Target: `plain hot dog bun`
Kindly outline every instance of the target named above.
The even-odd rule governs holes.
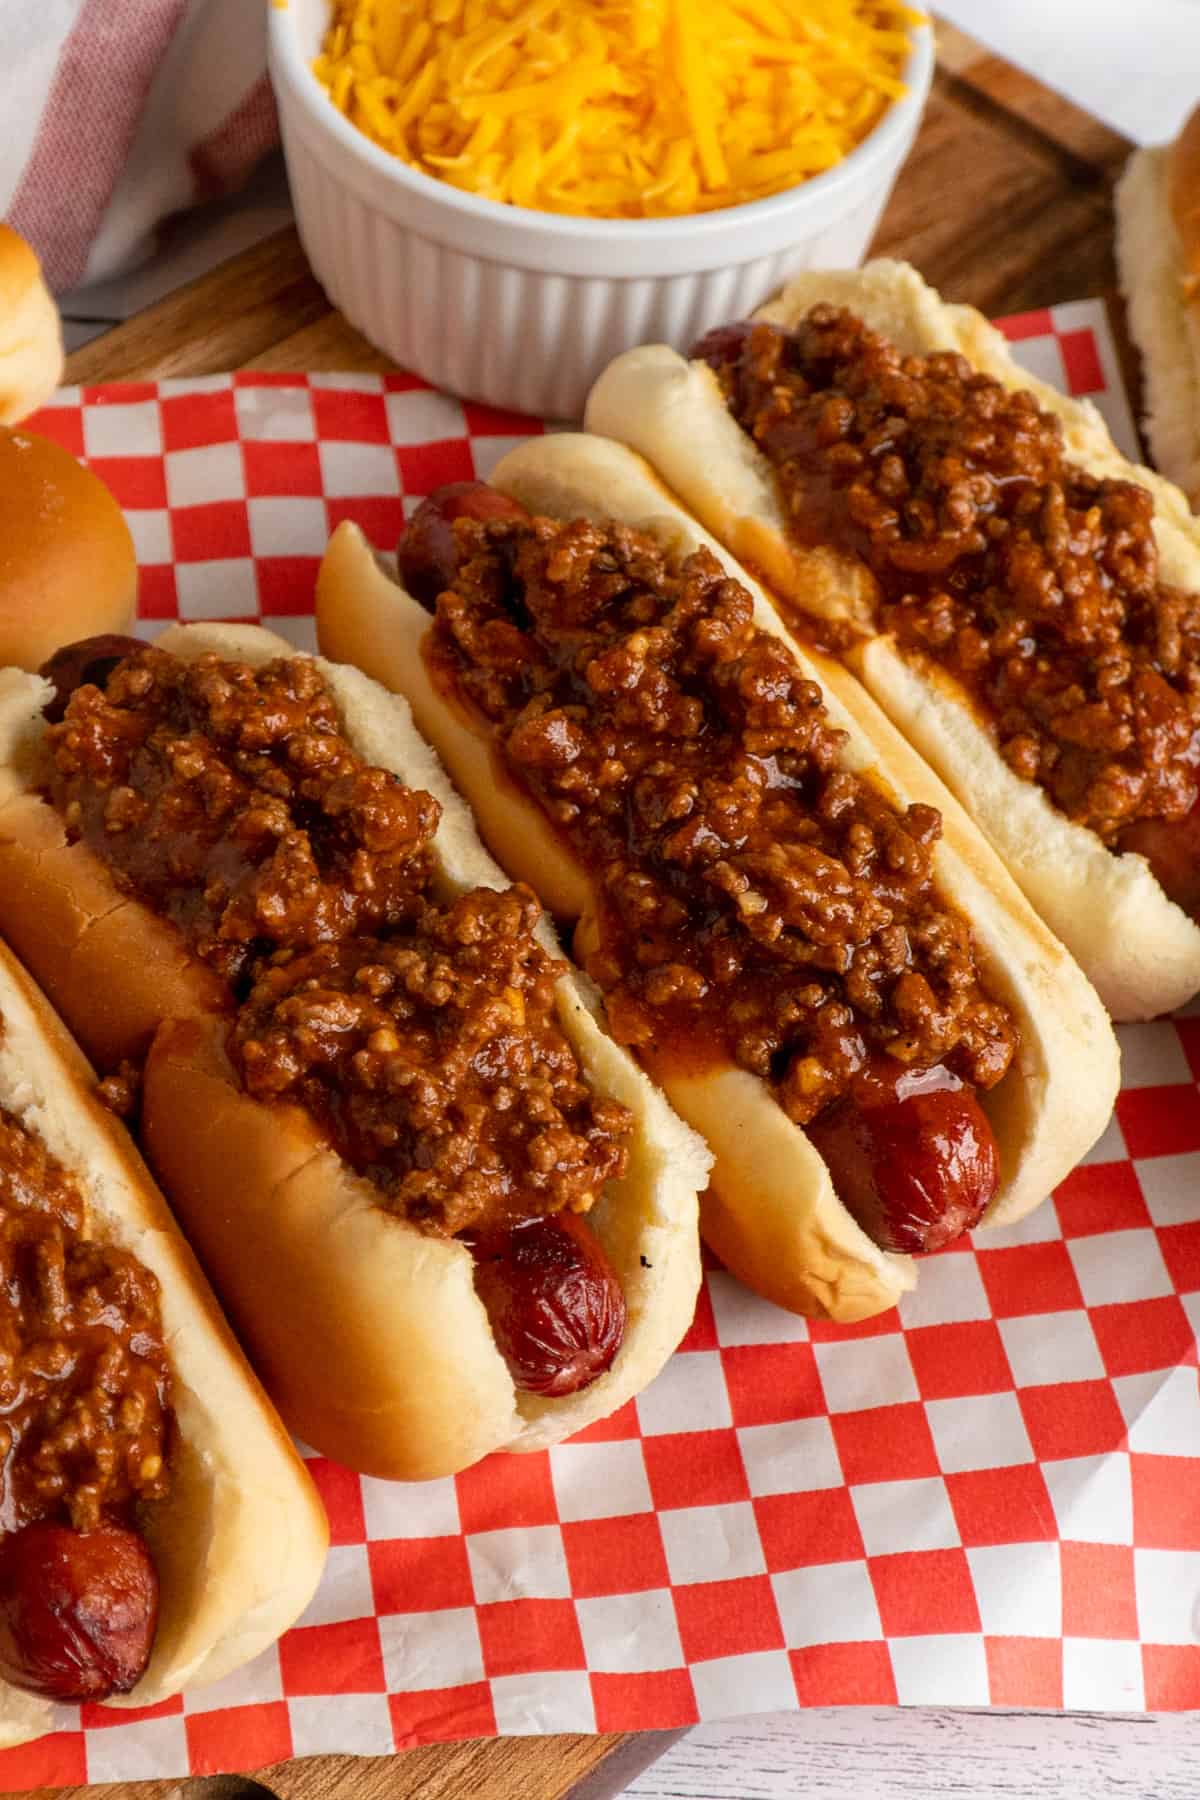
[[[935,866],[944,891],[971,921],[988,987],[1017,1015],[1023,1039],[1013,1070],[993,1091],[979,1096],[998,1140],[1003,1180],[986,1223],[1008,1223],[1037,1205],[1097,1138],[1110,1116],[1118,1080],[1117,1046],[1098,999],[1067,953],[1048,933],[960,809],[850,676],[795,646],[762,591],[670,496],[639,457],[615,443],[581,435],[555,435],[523,445],[502,460],[492,483],[534,512],[554,518],[616,519],[688,552],[704,543],[753,596],[756,624],[787,641],[807,675],[821,685],[832,722],[847,732],[846,765],[869,773],[901,805],[922,801],[941,808],[946,823]],[[712,1183],[701,1203],[703,1233],[730,1268],[753,1288],[793,1310],[849,1322],[884,1310],[916,1282],[913,1260],[879,1250],[838,1199],[823,1159],[758,1078],[735,1066],[701,1076],[683,1076],[649,1062],[672,1104],[706,1140],[715,1157]],[[420,650],[431,619],[374,555],[357,528],[346,522],[333,535],[318,581],[318,630],[323,649],[359,664],[407,695],[418,724],[467,796],[490,846],[511,874],[533,885],[553,909],[581,919],[583,942],[592,927],[589,879],[560,846],[535,803],[497,773],[497,763],[470,718],[431,682]]]
[[[1200,928],[1166,896],[1143,856],[1110,852],[1093,832],[1061,815],[1040,788],[1011,772],[957,684],[944,670],[926,673],[899,655],[890,636],[870,633],[872,579],[863,564],[830,548],[804,549],[790,538],[772,467],[727,409],[717,379],[705,363],[688,361],[663,345],[626,352],[610,365],[591,392],[586,415],[589,428],[639,450],[687,507],[783,601],[805,611],[857,623],[861,631],[845,660],[886,713],[961,801],[1039,913],[1078,961],[1116,1019],[1154,1017],[1182,1003],[1200,988]],[[1069,457],[1097,476],[1134,480],[1153,491],[1162,580],[1186,588],[1200,587],[1200,527],[1179,490],[1148,470],[1131,466],[1117,451],[1097,410],[1086,401],[1072,400],[1019,368],[1000,333],[972,308],[947,304],[906,264],[878,260],[857,271],[799,275],[757,318],[793,326],[820,300],[847,307],[910,355],[951,349],[1010,389],[1025,389],[1062,420]]]
[[[139,1517],[160,1577],[161,1611],[152,1658],[142,1682],[120,1705],[149,1706],[181,1690],[217,1680],[273,1643],[304,1609],[321,1575],[329,1531],[322,1505],[279,1420],[267,1403],[235,1344],[193,1257],[126,1133],[94,1097],[95,1076],[62,1024],[9,951],[0,944],[0,1104],[34,1132],[75,1178],[88,1201],[90,1235],[128,1250],[156,1275],[161,1287],[161,1315],[172,1368],[177,1423],[170,1494]],[[0,1744],[22,1741],[51,1728],[50,1707],[0,1682]]]
[[[113,496],[101,481],[55,441],[23,431],[0,429],[0,664],[35,670],[60,646],[88,636],[129,630],[136,596],[135,556],[129,529]]]
[[[138,901],[118,896],[107,870],[83,845],[68,846],[58,815],[33,791],[48,683],[10,671],[0,674],[0,926],[55,990],[81,1041],[109,1063],[152,1046],[144,1078],[142,1125],[147,1154],[269,1392],[292,1430],[323,1453],[379,1477],[421,1479],[452,1473],[495,1449],[539,1449],[612,1412],[651,1380],[690,1325],[699,1281],[695,1194],[706,1178],[708,1155],[634,1063],[599,1029],[581,979],[569,973],[557,984],[558,1019],[594,1089],[629,1106],[636,1116],[628,1171],[588,1214],[622,1286],[628,1317],[624,1341],[611,1370],[572,1397],[551,1400],[516,1391],[475,1291],[473,1258],[463,1243],[424,1235],[385,1212],[372,1188],[328,1149],[303,1110],[254,1102],[243,1092],[225,1055],[220,985],[174,930]],[[322,664],[351,744],[366,760],[435,795],[444,809],[434,846],[439,898],[509,883],[481,846],[467,810],[413,726],[407,706],[356,671]],[[172,628],[158,641],[169,652],[189,660],[209,652],[257,665],[295,652],[284,640],[253,627],[192,626]],[[544,947],[562,955],[547,927]]]
[[[39,408],[58,385],[62,373],[63,350],[58,310],[43,280],[40,264],[33,250],[13,228],[0,223],[0,423],[12,425]]]
[[[1118,264],[1132,335],[1142,354],[1147,437],[1160,471],[1186,492],[1193,507],[1200,508],[1200,111],[1197,107],[1172,143],[1141,149],[1131,156],[1115,193]]]

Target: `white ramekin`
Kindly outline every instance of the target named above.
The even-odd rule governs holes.
[[[918,28],[905,78],[909,89],[858,148],[835,168],[777,196],[727,210],[671,220],[635,221],[576,218],[507,206],[463,192],[409,168],[376,146],[333,107],[310,70],[329,17],[329,0],[288,0],[270,7],[270,60],[299,232],[313,269],[334,303],[362,333],[403,367],[458,395],[547,418],[578,418],[592,381],[614,355],[641,342],[662,341],[683,349],[707,328],[745,315],[801,268],[855,266],[866,249],[919,123],[933,71],[932,31]]]

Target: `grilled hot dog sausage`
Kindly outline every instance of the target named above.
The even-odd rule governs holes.
[[[578,1215],[562,1212],[481,1237],[471,1245],[476,1261],[476,1288],[488,1312],[494,1334],[518,1388],[547,1396],[562,1396],[586,1386],[610,1366],[621,1343],[625,1325],[625,1303],[621,1288],[593,1231]]]
[[[0,1677],[12,1685],[63,1702],[94,1700],[131,1691],[141,1677],[150,1657],[158,1615],[158,1577],[143,1537],[133,1529],[109,1523],[87,1533],[49,1521],[38,1521],[0,1540]]]
[[[972,1091],[942,1067],[913,1074],[876,1068],[856,1082],[849,1098],[836,1102],[806,1128],[827,1163],[840,1199],[882,1249],[915,1255],[935,1251],[977,1225],[995,1195],[999,1181],[998,1149],[989,1123]]]

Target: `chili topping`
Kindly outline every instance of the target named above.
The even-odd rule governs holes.
[[[120,1062],[115,1070],[97,1081],[95,1089],[96,1097],[105,1107],[132,1127],[138,1111],[141,1085],[141,1069],[135,1062],[125,1059]]]
[[[828,544],[861,557],[878,583],[878,622],[908,653],[928,657],[963,682],[989,722],[1004,760],[1020,777],[1038,784],[1066,816],[1091,828],[1110,846],[1154,850],[1153,841],[1121,834],[1143,822],[1183,820],[1200,794],[1200,594],[1182,592],[1160,581],[1150,493],[1129,481],[1096,478],[1067,458],[1061,422],[1025,391],[1011,392],[953,352],[908,357],[846,310],[820,303],[791,331],[769,324],[723,327],[693,351],[714,367],[730,409],[773,465],[792,531],[803,545]]]
[[[388,928],[406,920],[429,872],[429,844],[441,813],[436,799],[363,762],[342,736],[334,698],[310,658],[282,658],[257,669],[209,656],[190,663],[148,647],[118,663],[104,686],[84,685],[73,692],[62,723],[49,727],[49,794],[72,834],[101,855],[120,883],[180,928],[198,955],[231,982],[247,974],[254,958],[277,947],[306,946]]]
[[[931,861],[942,820],[928,805],[903,809],[840,764],[841,734],[783,641],[755,626],[751,596],[703,549],[679,561],[633,529],[585,522],[459,518],[453,523],[460,557],[457,576],[439,597],[426,651],[437,677],[493,722],[505,759],[597,880],[602,897],[599,943],[586,964],[604,991],[613,1032],[623,1041],[694,1066],[725,1055],[771,1082],[788,1115],[803,1125],[840,1097],[876,1058],[895,1070],[944,1065],[977,1087],[991,1087],[1007,1070],[1017,1041],[1014,1020],[980,982],[969,925],[937,894]]]
[[[75,1180],[16,1116],[0,1108],[0,1289],[6,1302],[0,1313],[0,1537],[41,1519],[61,1519],[85,1533],[114,1518],[126,1518],[137,1502],[161,1500],[169,1490],[170,1382],[160,1311],[159,1285],[155,1276],[128,1252],[89,1237],[86,1202]]]
[[[554,1016],[554,987],[565,966],[547,956],[532,936],[541,910],[528,888],[474,890],[446,906],[426,903],[413,929],[388,940],[357,938],[299,953],[281,952],[264,968],[236,1023],[233,1041],[247,1089],[258,1098],[296,1100],[323,1122],[343,1159],[375,1182],[392,1208],[429,1231],[455,1234],[487,1224],[489,1228],[568,1208],[586,1211],[607,1181],[624,1173],[630,1117],[623,1105],[593,1098]]]
[[[248,1092],[263,1100],[289,1100],[309,1109],[347,1163],[371,1179],[387,1208],[430,1233],[452,1234],[590,1206],[608,1180],[623,1174],[633,1118],[623,1106],[594,1098],[554,1014],[554,987],[565,966],[544,952],[534,935],[541,909],[527,889],[477,890],[445,906],[432,895],[432,841],[442,810],[434,797],[365,762],[343,736],[335,698],[312,660],[288,657],[256,668],[207,656],[191,664],[152,648],[118,662],[103,686],[83,685],[70,694],[62,723],[49,729],[49,793],[71,832],[103,858],[121,883],[182,930],[190,943],[233,987],[240,1002],[229,1045]],[[112,1105],[125,1100],[122,1072],[110,1081]]]

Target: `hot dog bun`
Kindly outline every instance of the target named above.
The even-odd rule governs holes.
[[[983,1101],[998,1139],[1005,1179],[987,1222],[1011,1221],[1039,1203],[1093,1142],[1108,1120],[1117,1084],[1117,1049],[1098,1000],[1070,958],[1041,924],[964,815],[851,677],[791,645],[806,674],[822,686],[832,722],[848,731],[847,763],[871,775],[903,804],[920,800],[943,808],[946,828],[936,864],[945,891],[971,920],[988,985],[1017,1015],[1024,1039],[1015,1069]],[[762,1082],[741,1068],[687,1079],[645,1058],[675,1108],[705,1137],[716,1158],[711,1187],[701,1202],[703,1233],[731,1268],[758,1291],[794,1310],[851,1322],[887,1308],[917,1279],[913,1261],[880,1251],[837,1199],[826,1166],[804,1133],[790,1122]],[[483,834],[505,867],[590,931],[593,908],[588,881],[548,830],[542,812],[512,783],[504,784],[467,715],[432,685],[420,649],[430,618],[377,560],[354,525],[342,524],[331,541],[318,582],[318,632],[328,653],[355,661],[407,694],[418,722],[474,806]],[[762,592],[670,496],[639,457],[612,442],[580,435],[556,435],[520,446],[496,470],[493,484],[535,512],[558,518],[613,518],[687,550],[705,543],[753,595],[756,623],[792,644]]]
[[[782,599],[806,611],[847,620],[861,629],[845,660],[868,691],[958,798],[1051,929],[1072,952],[1116,1019],[1150,1018],[1183,1002],[1200,987],[1200,927],[1164,893],[1144,857],[1110,852],[1093,832],[1061,815],[1039,788],[1012,773],[950,675],[927,674],[899,655],[890,637],[870,633],[867,615],[871,579],[862,563],[827,548],[803,549],[789,537],[771,466],[726,408],[716,377],[705,363],[688,362],[664,345],[624,353],[603,373],[588,400],[587,425],[640,451],[687,507]],[[953,349],[1010,389],[1025,389],[1062,420],[1070,458],[1096,475],[1137,481],[1153,492],[1162,579],[1184,588],[1200,587],[1200,527],[1179,490],[1148,470],[1133,467],[1118,453],[1096,409],[1032,378],[1016,364],[1001,334],[970,307],[945,304],[906,264],[878,260],[857,271],[803,274],[756,316],[787,326],[796,322],[820,299],[847,307],[909,354]]]
[[[43,280],[40,264],[33,250],[12,228],[0,223],[0,424],[14,424],[41,406],[58,385],[62,373],[63,351],[58,310]]]
[[[146,1065],[142,1118],[147,1153],[257,1368],[291,1428],[324,1453],[378,1477],[422,1479],[454,1472],[494,1449],[538,1449],[615,1410],[652,1378],[690,1324],[699,1280],[695,1193],[705,1180],[708,1156],[646,1078],[597,1026],[582,981],[569,974],[557,986],[558,1019],[595,1089],[631,1107],[636,1119],[629,1169],[588,1215],[621,1282],[628,1314],[624,1343],[610,1371],[570,1398],[547,1400],[515,1390],[474,1289],[472,1256],[460,1242],[425,1236],[382,1210],[370,1184],[349,1172],[299,1109],[269,1108],[245,1096],[225,1058],[218,985],[173,930],[137,901],[117,896],[106,869],[82,846],[68,846],[56,813],[29,791],[47,683],[11,673],[0,675],[0,720],[8,716],[7,805],[0,787],[0,927],[10,930],[30,964],[52,981],[81,1039],[111,1060],[141,1053],[162,1020]],[[438,797],[444,811],[435,842],[439,897],[509,884],[481,846],[468,812],[412,724],[407,706],[356,671],[322,664],[350,742],[365,758]],[[257,628],[196,625],[168,630],[160,646],[183,659],[216,653],[256,665],[295,653],[285,641]],[[544,947],[561,955],[547,927]]]
[[[89,635],[127,630],[133,615],[136,593],[136,571],[132,538],[118,505],[104,484],[56,442],[30,433],[0,429],[0,664],[35,670],[61,645]]]
[[[1173,143],[1137,150],[1130,158],[1115,192],[1118,264],[1132,335],[1142,354],[1146,406],[1145,427],[1158,469],[1186,493],[1193,507],[1200,508],[1200,110],[1195,109]]]
[[[172,1363],[178,1433],[169,1498],[146,1509],[141,1522],[158,1570],[163,1605],[148,1673],[122,1704],[149,1706],[184,1688],[216,1680],[272,1643],[304,1609],[320,1577],[329,1531],[320,1501],[275,1414],[269,1407],[235,1344],[193,1257],[122,1126],[96,1101],[93,1072],[40,992],[7,949],[0,944],[0,1104],[36,1133],[79,1183],[89,1203],[91,1234],[131,1251],[160,1281],[163,1328]],[[0,1744],[22,1741],[50,1728],[50,1708],[0,1682]]]

